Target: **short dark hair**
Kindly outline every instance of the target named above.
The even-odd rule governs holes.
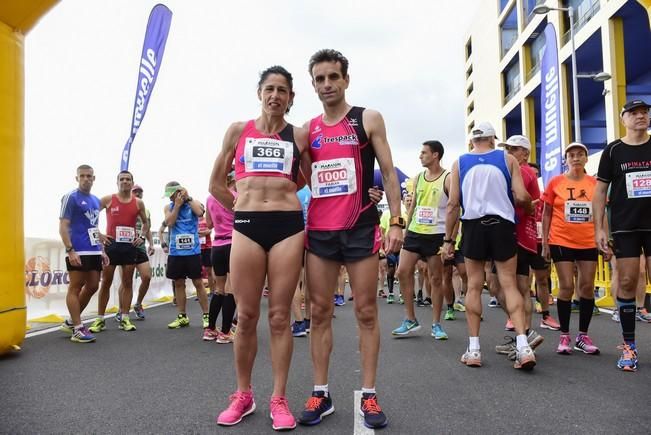
[[[439,160],[442,160],[444,153],[444,148],[440,141],[436,140],[429,140],[424,142],[423,141],[423,145],[429,147],[432,153],[438,153],[438,156]]]
[[[77,173],[82,170],[89,170],[94,171],[94,170],[90,165],[86,164],[82,164],[78,166],[76,172],[77,170]]]
[[[264,82],[270,75],[275,74],[281,75],[285,78],[289,85],[290,91],[293,91],[293,78],[291,74],[283,67],[279,65],[275,65],[266,69],[261,72],[258,84],[258,89],[261,89],[261,87]]]
[[[540,172],[540,165],[534,162],[528,162],[528,165],[533,168],[534,168]]]
[[[131,178],[132,182],[134,178],[132,173],[127,170],[123,170],[119,172],[117,176],[117,180],[119,181],[121,175],[124,174],[128,174]]]
[[[312,55],[309,61],[309,66],[308,70],[312,78],[313,76],[312,71],[314,66],[319,63],[324,62],[339,62],[341,66],[341,72],[344,77],[348,76],[348,69],[349,63],[347,58],[340,52],[336,50],[332,49],[321,49]]]

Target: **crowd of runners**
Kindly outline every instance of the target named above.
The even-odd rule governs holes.
[[[534,311],[540,312],[539,329],[560,330],[557,353],[600,353],[588,332],[595,309],[595,274],[599,254],[613,263],[617,310],[623,337],[617,368],[636,371],[635,321],[651,321],[644,307],[644,290],[651,253],[651,150],[648,104],[638,99],[627,103],[620,112],[626,135],[605,147],[596,177],[587,174],[588,147],[575,141],[564,148],[566,172],[553,178],[541,192],[538,182],[539,168],[528,161],[532,145],[526,136],[514,135],[501,142],[490,123],[480,123],[469,133],[470,150],[447,168],[443,167],[444,145],[435,139],[422,142],[420,153],[422,172],[413,177],[413,187],[401,193],[381,113],[347,103],[348,61],[339,51],[324,49],[310,57],[308,71],[324,112],[297,128],[284,120],[294,101],[293,76],[280,65],[262,71],[256,92],[262,108],[257,118],[229,126],[209,179],[209,197],[202,203],[175,180],[164,186],[168,202],[159,232],[162,248],[168,253],[166,275],[172,282],[178,314],[167,327],[174,329],[190,325],[186,309],[186,278],[192,281],[202,312],[203,340],[232,344],[237,385],[216,423],[233,426],[257,409],[251,381],[257,350],[257,329],[263,292],[267,296],[273,387],[268,407],[274,430],[317,424],[336,409],[328,384],[333,339],[332,324],[335,307],[345,304],[344,279],[349,282],[358,328],[362,382],[359,409],[368,428],[382,428],[389,422],[378,401],[376,380],[379,346],[378,301],[396,303],[396,279],[399,284],[398,302],[404,304],[405,318],[391,333],[396,338],[409,336],[421,329],[413,304],[432,307],[431,335],[436,341],[449,339],[441,320],[453,320],[459,310],[465,312],[469,334],[459,361],[468,366],[481,367],[480,327],[482,316],[482,292],[486,287],[493,298],[488,305],[504,308],[506,328],[516,334],[494,350],[512,359],[514,369],[531,370],[536,364],[535,349],[545,340],[534,327]],[[95,177],[92,166],[82,165],[76,170],[79,187],[62,198],[60,230],[71,280],[66,300],[71,317],[61,325],[74,342],[91,342],[106,326],[106,308],[116,267],[120,266],[118,327],[126,332],[137,330],[129,315],[144,321],[143,302],[152,276],[148,258],[153,254],[150,214],[143,201],[143,190],[126,170],[117,176],[118,193],[99,198],[90,193]],[[314,385],[298,419],[289,409],[286,392],[294,338],[309,335]],[[87,328],[80,316],[99,287],[98,315]],[[556,302],[549,293],[552,261],[560,285]],[[580,320],[574,338],[570,333],[570,313],[577,306]],[[133,307],[133,271],[138,270],[142,281]],[[373,183],[374,164],[379,164],[383,193]],[[106,210],[107,230],[98,230],[100,211]],[[389,209],[380,214],[376,205],[385,194]],[[549,312],[552,303],[556,303],[558,321]],[[203,272],[207,271],[208,289],[204,288]],[[415,292],[416,269],[420,290]]]

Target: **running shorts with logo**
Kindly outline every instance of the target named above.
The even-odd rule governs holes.
[[[105,252],[109,259],[109,265],[114,266],[132,265],[139,264],[138,259],[141,251],[130,242],[123,243],[114,241],[113,242],[105,246]],[[141,255],[140,259],[142,259]]]
[[[276,244],[294,235],[304,231],[303,213],[300,209],[296,211],[236,211],[234,218],[234,225],[233,229],[255,242],[267,252],[271,250]]]
[[[632,146],[619,139],[607,145],[601,156],[597,175],[597,179],[605,183],[609,183],[611,187],[609,202],[611,213],[611,231],[614,244],[614,250],[617,258],[629,258],[638,257],[643,251],[645,256],[651,257],[651,139],[644,144]]]
[[[515,224],[499,216],[491,215],[480,218],[463,221],[462,249],[462,253],[465,258],[480,261],[494,260],[497,261],[505,261],[516,255],[517,249],[515,230]]]

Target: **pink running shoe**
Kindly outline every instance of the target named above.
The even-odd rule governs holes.
[[[560,337],[559,344],[557,348],[556,352],[560,354],[564,354],[568,355],[572,353],[571,340],[569,334],[561,334]]]
[[[230,426],[237,424],[246,416],[251,414],[255,411],[256,407],[252,391],[246,392],[237,391],[228,398],[231,402],[228,408],[220,413],[217,419],[217,424],[221,425]]]
[[[595,355],[600,353],[599,347],[595,346],[590,338],[587,334],[580,334],[576,336],[574,348],[575,350],[582,351],[583,353]]]
[[[230,332],[226,334],[222,332],[219,332],[218,337],[217,335],[216,342],[219,344],[228,344],[233,343],[234,338],[234,334],[230,333]]]
[[[560,330],[560,324],[550,315],[548,315],[541,320],[540,327],[544,329],[556,330]]]
[[[515,328],[513,323],[510,318],[508,318],[504,329],[507,331],[515,331]]]
[[[214,330],[209,328],[205,328],[203,334],[202,339],[205,341],[214,341],[218,339],[219,333],[217,330]]]
[[[288,430],[296,428],[296,421],[289,408],[287,399],[283,396],[273,396],[270,401],[270,416],[272,420],[272,426],[274,430]]]

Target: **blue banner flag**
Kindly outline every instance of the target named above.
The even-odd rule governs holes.
[[[121,170],[128,170],[132,144],[144,117],[160,68],[171,23],[172,13],[164,4],[157,4],[152,10],[150,14],[145,35],[139,67],[138,80],[130,133],[121,156]]]
[[[562,170],[561,124],[560,103],[560,91],[559,86],[560,76],[556,32],[552,23],[548,23],[544,31],[546,44],[541,62],[541,153],[540,162],[544,187],[555,176],[561,174]]]

